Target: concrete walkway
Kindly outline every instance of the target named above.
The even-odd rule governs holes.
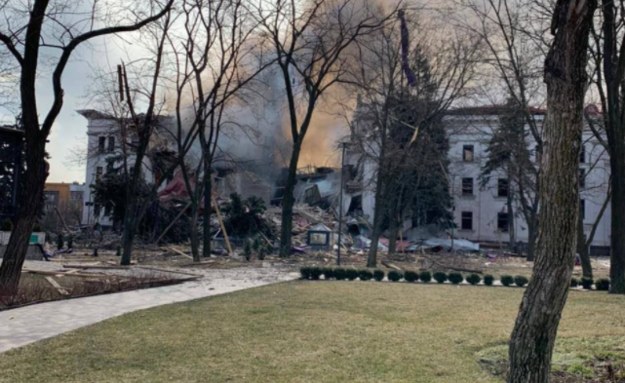
[[[110,294],[43,303],[0,312],[0,353],[15,348],[127,313],[156,306],[222,294],[244,289],[295,279],[299,277],[299,273],[287,272],[273,268],[240,268],[224,270],[199,270],[205,276],[198,280],[175,285]],[[193,272],[199,272],[196,268]]]

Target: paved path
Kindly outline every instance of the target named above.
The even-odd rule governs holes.
[[[272,268],[240,268],[224,270],[200,270],[204,277],[198,280],[175,285],[81,298],[43,303],[0,312],[0,353],[37,341],[51,337],[113,317],[139,310],[171,303],[191,300],[284,281],[296,279],[299,273],[287,272]]]

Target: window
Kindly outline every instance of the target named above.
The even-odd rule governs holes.
[[[107,174],[111,174],[114,173],[115,169],[114,168],[114,160],[108,158],[106,168],[106,172]]]
[[[474,146],[472,145],[464,145],[463,148],[463,161],[466,162],[470,162],[474,161]]]
[[[584,163],[586,162],[586,158],[585,147],[582,143],[580,150],[580,163]]]
[[[508,179],[503,178],[499,178],[498,180],[497,191],[497,196],[500,197],[508,197],[509,189]]]
[[[584,199],[580,199],[580,203],[579,208],[580,210],[579,212],[582,222],[585,218],[585,201]]]
[[[508,232],[509,228],[509,214],[506,212],[499,212],[497,216],[497,229],[502,232]]]
[[[100,153],[104,153],[105,149],[106,139],[106,137],[101,136],[103,137],[99,137],[98,144],[98,152]]]
[[[464,211],[462,212],[461,213],[461,229],[464,230],[471,230],[473,229],[472,225],[473,219],[473,213]]]
[[[114,136],[110,136],[109,138],[108,145],[108,152],[113,152],[115,148],[115,138]]]
[[[585,186],[585,169],[579,169],[579,186],[580,188],[584,188]]]
[[[100,179],[103,173],[103,168],[100,166],[99,165],[96,169],[96,181]]]
[[[462,178],[462,195],[473,195],[473,178],[468,177],[470,178]]]

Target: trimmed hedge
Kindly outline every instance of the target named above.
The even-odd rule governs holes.
[[[325,280],[328,280],[334,278],[334,271],[332,268],[328,267],[325,267],[321,269],[321,270]]]
[[[373,273],[370,271],[366,269],[363,269],[358,272],[358,276],[361,281],[368,281],[372,279],[373,277]]]
[[[485,285],[488,286],[492,286],[494,281],[494,276],[492,275],[488,274],[484,276],[483,280]]]
[[[387,276],[389,280],[393,282],[397,282],[402,279],[403,276],[402,273],[396,270],[392,270],[388,272]]]
[[[477,274],[470,274],[466,279],[466,281],[472,285],[476,285],[480,283],[481,279],[481,277]]]
[[[383,280],[385,276],[385,272],[382,270],[377,269],[373,271],[373,278],[377,281],[381,281]]]
[[[301,279],[310,279],[311,273],[311,267],[310,267],[304,266],[306,267],[300,267],[300,271]]]
[[[606,278],[601,278],[595,281],[595,286],[596,290],[603,291],[609,291],[610,285],[610,280]]]
[[[578,279],[574,277],[572,277],[570,283],[570,287],[575,287],[579,286],[580,283]]]
[[[520,287],[524,287],[529,281],[529,279],[527,277],[519,275],[518,275],[514,277],[514,281],[517,286]]]
[[[502,275],[500,279],[500,280],[502,284],[503,285],[507,287],[511,286],[514,282],[514,278],[512,276],[508,275]]]
[[[346,269],[346,278],[351,281],[356,280],[354,279],[358,278],[359,274],[358,270],[349,268],[351,269]]]
[[[463,275],[461,273],[455,272],[450,272],[448,276],[448,280],[453,284],[457,285],[461,283],[464,279]]]
[[[593,281],[593,280],[594,279],[585,277],[581,279],[581,284],[583,288],[588,290],[592,289]]]
[[[418,281],[419,277],[418,273],[414,271],[406,271],[404,274],[404,279],[408,282],[414,282]]]
[[[319,267],[311,267],[310,270],[310,278],[313,280],[319,280],[321,275],[322,275],[322,269]]]
[[[441,283],[443,283],[447,281],[447,274],[443,272],[434,272],[433,275],[433,279],[440,284]]]
[[[423,283],[429,283],[432,279],[432,275],[430,271],[422,271],[421,273],[420,271],[419,277]]]
[[[343,268],[338,268],[334,269],[334,276],[336,279],[337,280],[345,280],[347,276],[346,275],[346,270]]]

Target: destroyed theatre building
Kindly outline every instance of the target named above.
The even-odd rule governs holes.
[[[510,230],[514,230],[514,240],[518,243],[527,243],[529,232],[523,211],[525,201],[520,201],[519,188],[525,188],[525,195],[531,199],[534,182],[519,184],[519,177],[513,177],[503,168],[494,169],[486,178],[483,171],[488,165],[491,141],[502,124],[505,106],[487,106],[451,110],[441,119],[448,142],[446,181],[451,199],[451,210],[453,223],[444,233],[438,232],[435,236],[461,238],[476,242],[507,244],[510,240]],[[587,124],[582,140],[582,149],[579,161],[580,195],[580,212],[586,236],[596,226],[591,248],[592,255],[607,255],[610,242],[610,208],[607,198],[609,179],[609,158],[606,151]],[[375,190],[378,165],[379,144],[372,144],[370,124],[357,109],[353,119],[348,147],[345,157],[346,169],[343,199],[343,212],[348,215],[347,222],[358,220],[372,223],[375,206]],[[427,238],[429,234],[412,226],[420,225],[407,213],[402,219],[400,236],[411,241]],[[536,150],[536,144],[528,130],[527,123],[523,123],[523,135],[529,164],[537,164],[539,160]],[[538,129],[542,129],[545,111],[532,108],[531,117]],[[596,120],[601,117],[595,106],[586,107],[586,115]],[[508,214],[508,208],[512,208],[512,214]],[[363,148],[362,141],[369,143]]]

